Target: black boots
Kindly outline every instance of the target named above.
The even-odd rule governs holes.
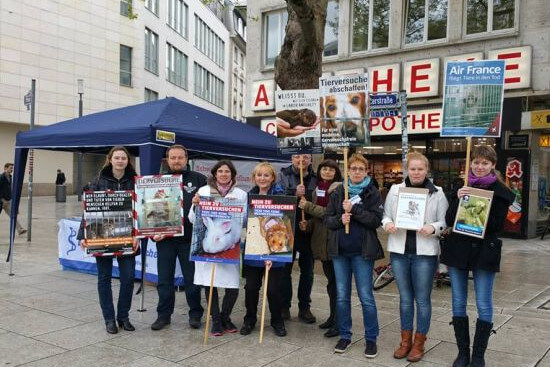
[[[488,342],[489,337],[492,331],[493,323],[491,323],[477,319],[476,325],[476,329],[472,349],[472,357],[470,367],[485,367],[485,362],[484,357]]]
[[[469,321],[467,316],[465,317],[453,317],[452,322],[454,329],[455,336],[459,353],[454,362],[452,367],[468,367],[470,362],[470,346],[469,325]]]

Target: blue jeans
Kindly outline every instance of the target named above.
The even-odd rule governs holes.
[[[478,317],[480,320],[492,323],[493,315],[493,286],[496,273],[489,271],[476,269],[471,272],[473,272],[476,303],[478,312]],[[468,316],[466,310],[468,294],[468,270],[463,270],[448,266],[448,269],[451,281],[452,295],[452,308],[453,316],[460,317]]]
[[[194,262],[189,260],[190,248],[190,243],[185,244],[181,242],[175,243],[171,242],[167,243],[161,241],[157,243],[157,261],[158,279],[157,290],[159,298],[157,308],[158,318],[169,319],[174,311],[175,303],[175,289],[174,280],[176,264],[176,260],[178,260],[184,277],[186,298],[189,309],[189,318],[201,318],[204,310],[201,304],[201,296],[200,291],[201,287],[193,283],[194,275]]]
[[[120,276],[120,285],[116,319],[121,320],[128,320],[133,293],[135,268],[135,256],[123,256],[115,258],[117,259]],[[96,257],[96,261],[98,273],[98,293],[103,316],[105,321],[115,321],[115,315],[111,285],[113,262],[113,257],[107,256],[103,257]]]
[[[431,304],[431,295],[434,275],[437,267],[437,256],[427,256],[411,254],[401,254],[392,252],[390,255],[392,270],[398,287],[400,298],[400,308],[401,330],[413,331],[414,310],[414,304],[416,300],[417,318],[417,332],[424,334],[428,333],[430,325],[432,309]]]
[[[351,312],[351,285],[352,273],[354,276],[358,295],[361,303],[363,315],[363,321],[366,340],[376,341],[379,334],[379,328],[376,304],[374,298],[372,285],[374,260],[366,260],[360,255],[343,255],[332,258],[335,273],[337,294],[336,307],[338,327],[340,334],[340,338],[350,340],[352,336],[351,329],[352,325]]]

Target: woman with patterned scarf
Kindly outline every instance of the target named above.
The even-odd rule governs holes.
[[[344,189],[343,185],[339,186],[329,198],[329,202],[326,210],[325,223],[329,230],[328,253],[333,262],[336,280],[337,296],[336,306],[338,327],[341,338],[333,350],[337,353],[344,353],[351,344],[351,279],[354,274],[358,295],[362,306],[366,345],[364,355],[368,358],[374,358],[377,354],[377,348],[376,341],[379,334],[379,328],[376,304],[373,293],[372,274],[375,261],[384,257],[383,250],[377,235],[376,229],[380,226],[383,215],[383,207],[379,190],[374,186],[373,181],[368,175],[368,161],[360,154],[353,154],[349,160],[348,166],[349,176],[348,180],[349,194],[349,200],[345,200]],[[345,226],[349,224],[349,234],[345,230]]]

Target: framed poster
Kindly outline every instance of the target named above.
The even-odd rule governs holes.
[[[195,208],[195,218],[191,243],[190,260],[195,261],[229,263],[239,263],[240,259],[242,236],[246,210],[246,202],[237,201],[234,197],[228,198],[223,198],[201,197],[199,203]]]
[[[484,190],[482,189],[470,188],[472,194],[463,196],[460,200],[453,228],[453,232],[478,238],[484,238],[486,228],[489,217],[493,195],[493,191]]]
[[[321,132],[321,143],[324,149],[326,147],[332,148],[339,147],[362,146],[369,143],[368,119],[367,106],[368,74],[352,74],[341,76],[332,76],[320,79],[320,84]]]
[[[424,226],[427,202],[429,191],[428,189],[422,188],[401,187],[398,192],[397,209],[395,221],[395,226],[398,228],[412,230],[419,230]]]
[[[182,186],[182,176],[179,174],[175,175],[161,175],[137,176],[135,186],[135,217],[134,215],[136,237],[142,238],[157,235],[182,236],[184,232],[183,203]]]
[[[441,136],[462,137],[468,136],[501,137],[501,126],[504,86],[505,60],[484,60],[478,61],[448,62],[446,69],[443,102],[443,110]]]
[[[115,255],[130,254],[134,252],[132,248],[133,238],[133,191],[85,191],[83,201],[84,209],[84,233],[86,254],[96,256],[110,256]]]
[[[309,90],[278,90],[276,93],[276,104],[277,146],[280,154],[322,153],[320,120],[319,111],[319,89],[311,89]]]
[[[261,195],[249,195],[248,219],[244,257],[245,260],[268,260],[276,262],[292,262],[292,258],[294,246],[294,227],[296,208],[296,197]]]

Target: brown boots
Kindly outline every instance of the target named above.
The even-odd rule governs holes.
[[[407,360],[410,362],[417,362],[421,360],[424,354],[424,344],[426,340],[426,336],[427,335],[416,332],[414,338],[414,342],[411,350],[408,355]]]
[[[412,347],[412,331],[406,330],[402,330],[401,333],[401,341],[400,345],[395,351],[393,356],[397,359],[401,359],[407,357]]]
[[[421,360],[424,354],[424,344],[426,340],[426,335],[419,333],[415,333],[414,344],[412,340],[412,331],[402,330],[401,333],[401,342],[399,347],[395,350],[394,354],[394,358],[401,359],[407,357],[408,362],[417,362]]]

